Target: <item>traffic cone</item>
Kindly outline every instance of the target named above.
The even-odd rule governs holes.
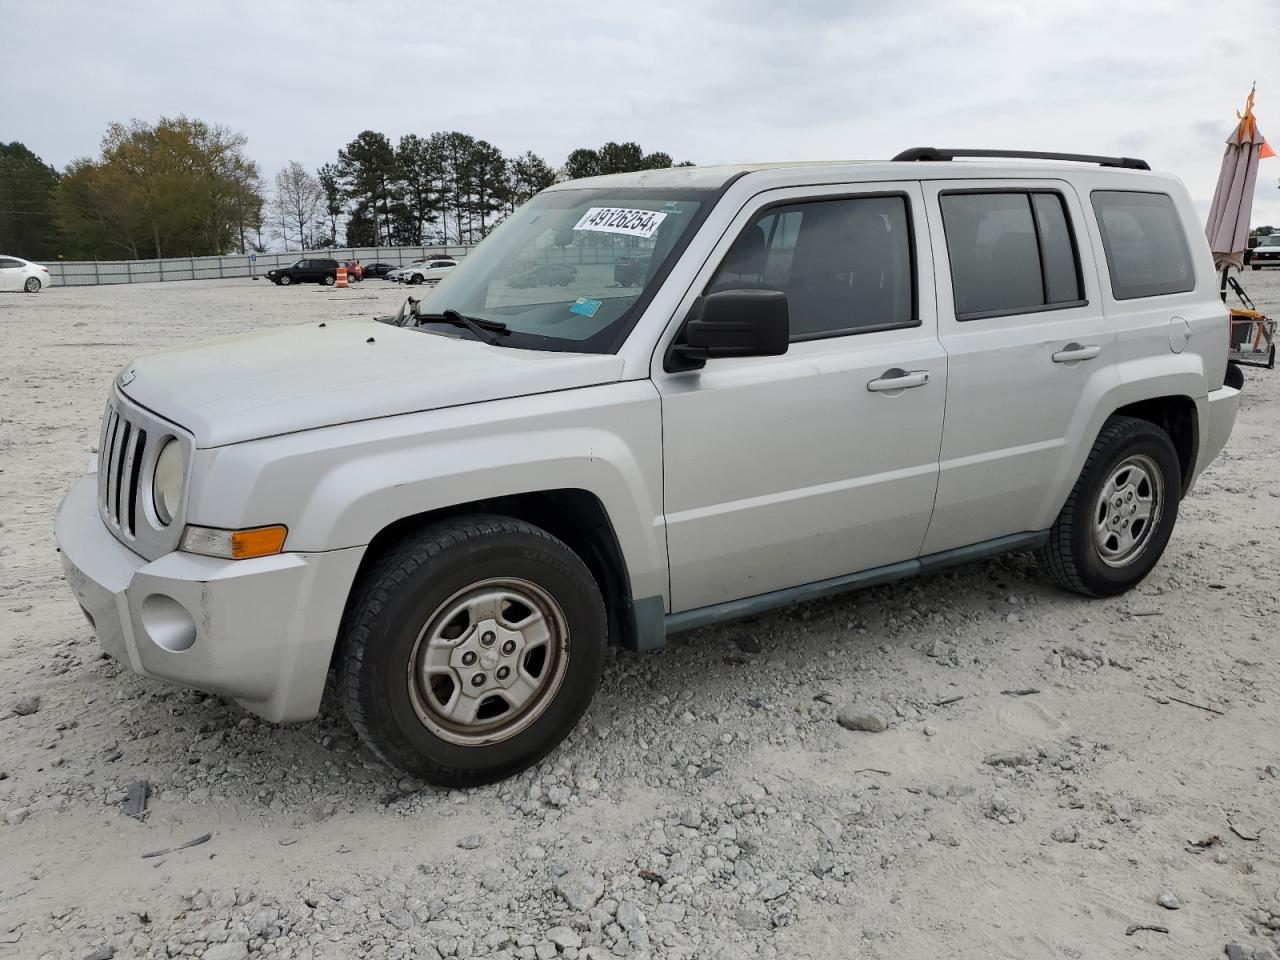
[[[348,281],[348,274],[346,266],[338,266],[336,273],[336,279],[335,286],[339,288],[346,288],[349,286]]]

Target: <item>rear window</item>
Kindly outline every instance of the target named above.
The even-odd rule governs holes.
[[[1118,300],[1150,297],[1191,291],[1195,285],[1194,270],[1181,222],[1171,198],[1167,194],[1124,191],[1094,191],[1091,196],[1106,257],[1113,295]]]
[[[944,193],[940,200],[951,270],[956,319],[968,320],[1041,311],[1084,304],[1075,240],[1061,195],[1051,191]]]

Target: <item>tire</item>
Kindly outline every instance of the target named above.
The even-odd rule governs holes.
[[[277,279],[277,283],[282,286],[286,286],[292,284],[292,277],[287,274],[283,274]]]
[[[1257,271],[1261,269],[1262,268],[1258,265],[1252,265],[1251,268],[1252,270]]]
[[[501,780],[537,762],[561,742],[585,712],[599,681],[607,638],[606,610],[596,582],[582,560],[560,540],[529,523],[498,515],[472,515],[434,523],[388,547],[360,577],[344,615],[340,638],[340,687],[349,719],[363,741],[388,765],[440,786],[465,787]],[[512,689],[500,694],[499,678],[506,666]],[[484,679],[483,693],[466,695],[478,675]],[[528,697],[520,701],[522,680]]]
[[[23,288],[26,293],[36,293],[40,290],[42,285],[38,277],[29,277],[25,280]]]
[[[325,274],[320,281],[324,286],[333,286],[336,281],[336,276],[331,274]]]
[[[1042,568],[1061,586],[1086,596],[1103,597],[1124,593],[1145,578],[1161,557],[1176,522],[1182,484],[1181,468],[1176,451],[1166,432],[1148,421],[1119,416],[1109,419],[1092,447],[1080,476],[1050,532],[1049,541],[1036,555]],[[1144,521],[1141,516],[1145,499],[1150,514]],[[1104,491],[1111,491],[1106,502],[1102,501]]]
[[[422,283],[424,278],[419,274],[415,274],[409,278],[409,283],[412,285],[418,285]]]

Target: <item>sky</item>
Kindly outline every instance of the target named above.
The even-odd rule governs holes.
[[[1224,145],[1253,80],[1259,81],[1255,114],[1280,151],[1280,0],[1228,6],[1208,0],[879,0],[647,0],[643,3],[464,0],[453,2],[294,0],[141,2],[137,0],[0,0],[0,142],[19,140],[59,169],[77,157],[94,155],[109,122],[184,114],[243,132],[267,182],[290,159],[314,169],[365,128],[391,136],[455,129],[489,140],[511,155],[531,149],[558,166],[573,148],[627,140],[698,163],[887,158],[909,145],[1014,148],[1138,156],[1183,178],[1202,216],[1207,212]],[[1280,157],[1262,162],[1255,197],[1254,224],[1280,224]]]

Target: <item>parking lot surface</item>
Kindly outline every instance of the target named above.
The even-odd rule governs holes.
[[[275,325],[394,312],[406,291],[376,280],[346,290],[234,280],[52,289],[0,300],[0,958],[114,957],[295,958],[767,958],[1218,957],[1227,942],[1276,951],[1280,916],[1280,372],[1249,371],[1239,421],[1226,450],[1186,500],[1166,556],[1139,590],[1114,600],[1088,601],[1042,582],[1030,557],[1012,556],[679,636],[659,654],[612,653],[592,708],[571,738],[535,771],[473,792],[439,792],[390,772],[364,751],[332,698],[317,721],[278,729],[217,698],[134,677],[103,656],[62,579],[51,528],[58,500],[92,457],[110,377],[139,352]],[[1241,278],[1262,308],[1280,314],[1280,271]],[[145,820],[123,815],[128,786],[145,779],[152,791]],[[869,713],[888,724],[883,733],[845,728]]]

